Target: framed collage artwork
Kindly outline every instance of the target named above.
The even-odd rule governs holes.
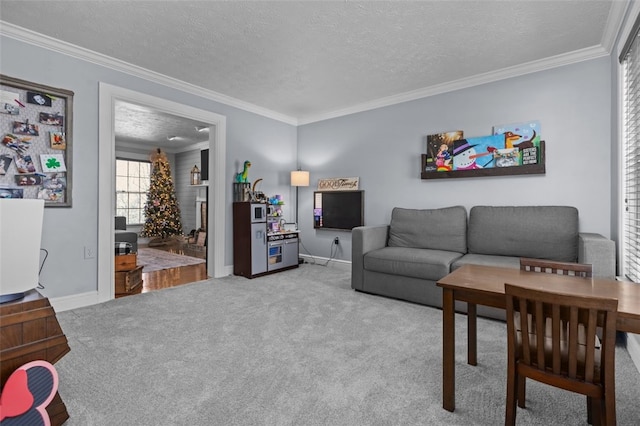
[[[72,207],[72,162],[73,92],[65,89],[55,88],[10,77],[0,74],[0,198],[20,198],[45,199],[45,207]]]

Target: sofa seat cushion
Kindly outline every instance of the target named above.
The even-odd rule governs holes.
[[[467,254],[454,261],[451,267],[451,272],[466,264],[471,264],[487,266],[505,267],[518,269],[519,267],[520,257],[473,254]]]
[[[468,237],[468,253],[521,257],[541,258],[569,262],[576,262],[578,257],[578,211],[575,207],[561,206],[520,206],[516,207],[502,206],[473,206],[469,214]]]
[[[395,275],[405,276],[436,281],[445,276],[449,273],[451,264],[463,255],[455,252],[440,250],[408,248],[404,247],[386,247],[380,249],[374,250],[368,253],[364,256],[364,269],[371,271]]]
[[[450,251],[461,253],[467,253],[467,216],[466,209],[460,205],[446,208],[421,210],[415,209],[393,208],[389,232],[389,239],[388,246],[394,247],[420,248]]]

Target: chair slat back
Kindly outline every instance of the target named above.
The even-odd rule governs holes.
[[[537,290],[505,284],[507,314],[508,346],[509,353],[519,353],[519,362],[543,372],[589,383],[602,382],[605,368],[596,368],[596,349],[601,349],[600,365],[613,361],[615,345],[615,328],[618,299],[578,296]],[[596,345],[598,332],[602,333],[602,341]],[[596,376],[595,371],[601,372]],[[551,326],[546,326],[549,321]]]
[[[520,258],[520,269],[526,271],[550,273],[564,275],[573,275],[581,277],[592,277],[592,264],[584,264],[578,263],[553,261],[544,259]]]

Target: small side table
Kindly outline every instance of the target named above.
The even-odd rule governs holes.
[[[54,364],[70,351],[70,347],[57,319],[55,312],[48,299],[34,289],[29,291],[22,299],[0,305],[0,383],[4,386],[9,377],[18,367],[35,360],[44,360],[50,363]],[[51,425],[57,426],[63,424],[69,417],[66,407],[58,392],[46,409],[51,421]]]

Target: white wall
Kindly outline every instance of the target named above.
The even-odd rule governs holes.
[[[312,193],[318,178],[360,176],[360,189],[365,189],[365,225],[388,224],[393,206],[413,208],[434,208],[455,205],[470,207],[476,205],[569,205],[577,207],[580,213],[580,229],[611,236],[611,69],[609,59],[605,57],[396,105],[298,127],[298,147],[301,166],[311,173],[311,187],[300,189],[300,221],[305,248],[318,255],[328,257],[333,236],[342,236],[338,258],[351,260],[351,233],[325,230],[314,230],[312,222]],[[446,131],[463,130],[467,137],[490,135],[494,125],[539,120],[546,145],[546,175],[466,178],[462,179],[420,180],[421,154],[426,152],[426,135]]]
[[[73,165],[73,206],[69,208],[45,208],[42,244],[50,253],[42,272],[40,282],[46,286],[42,293],[49,298],[62,297],[97,291],[97,258],[84,260],[84,246],[97,248],[98,214],[114,214],[98,211],[98,107],[99,81],[224,115],[227,119],[227,194],[227,217],[232,219],[231,208],[233,174],[239,170],[239,165],[247,159],[252,161],[250,180],[264,178],[260,188],[267,193],[289,193],[288,172],[296,167],[296,128],[291,125],[239,109],[102,66],[0,35],[0,73],[10,76],[54,87],[64,88],[74,92]],[[232,227],[229,221],[225,237],[225,265],[229,266],[233,264],[232,243]]]

